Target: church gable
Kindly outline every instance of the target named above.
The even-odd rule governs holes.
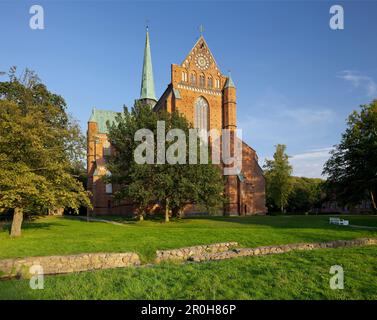
[[[200,36],[194,46],[180,65],[176,64],[172,64],[171,69],[171,88],[173,93],[171,101],[165,98],[158,102],[159,109],[166,105],[166,110],[169,110],[169,104],[171,104],[171,110],[176,110],[185,115],[188,120],[194,125],[196,125],[198,115],[195,107],[198,100],[203,98],[208,102],[207,114],[208,118],[206,127],[210,129],[216,129],[221,130],[223,126],[222,121],[223,110],[222,112],[223,91],[227,78],[226,76],[222,75],[212,53],[209,48],[203,36]]]
[[[172,64],[172,80],[171,82],[173,86],[182,89],[182,86],[190,90],[199,90],[203,93],[203,89],[208,94],[219,95],[225,84],[227,77],[223,76],[210,49],[203,36],[200,36],[194,46],[180,65]]]
[[[216,71],[220,73],[220,71],[214,57],[207,44],[203,36],[200,37],[194,46],[184,60],[181,65],[184,69],[195,69],[201,71]]]

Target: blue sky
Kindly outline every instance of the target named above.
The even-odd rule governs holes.
[[[34,69],[51,90],[62,95],[67,101],[70,113],[79,120],[84,132],[92,107],[121,111],[123,103],[130,106],[139,95],[146,20],[149,20],[153,63],[157,96],[161,95],[169,83],[171,63],[181,63],[199,36],[198,26],[204,24],[204,36],[224,74],[230,69],[237,88],[238,100],[238,125],[243,131],[243,137],[258,153],[261,164],[274,153],[274,144],[285,143],[296,175],[318,177],[331,147],[338,142],[345,127],[345,119],[351,111],[377,97],[377,18],[377,1],[239,1],[178,2],[170,1],[4,1],[0,0],[0,71],[6,71],[12,65]],[[29,28],[29,9],[32,4],[42,4],[45,15],[45,30],[33,30]],[[341,4],[344,9],[345,30],[332,30],[329,26],[329,10],[332,4]]]

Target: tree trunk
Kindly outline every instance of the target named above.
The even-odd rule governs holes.
[[[14,211],[13,219],[11,229],[10,236],[12,237],[16,237],[21,236],[21,230],[23,218],[23,209],[21,208],[15,208]]]
[[[170,199],[166,198],[165,211],[165,222],[169,222],[169,200]]]
[[[375,203],[374,195],[372,191],[370,191],[371,201],[374,213],[375,212],[377,212],[376,201]]]

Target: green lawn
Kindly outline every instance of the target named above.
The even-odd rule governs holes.
[[[44,290],[33,290],[29,289],[27,280],[12,280],[0,281],[0,299],[12,298],[53,299],[205,299],[377,299],[377,246],[292,252],[278,255],[239,258],[230,260],[185,265],[167,264],[149,267],[116,269],[46,277]],[[328,225],[328,216],[257,216],[255,217],[213,217],[177,220],[167,224],[157,221],[134,222],[121,219],[122,226],[98,222],[87,222],[74,219],[54,217],[43,218],[24,224],[22,237],[15,239],[9,238],[6,224],[0,225],[0,258],[79,253],[86,252],[122,252],[131,251],[139,253],[144,263],[153,261],[156,249],[163,249],[227,241],[238,241],[242,246],[253,247],[264,245],[304,242],[326,241],[336,239],[347,239],[377,236],[377,216],[345,216],[351,224],[376,227],[376,229],[361,229],[348,227]],[[329,287],[329,268],[334,264],[342,265],[345,272],[345,289],[333,291]]]
[[[0,281],[0,299],[377,299],[377,246],[367,247],[317,250],[256,257],[249,257],[195,264],[191,263],[183,265],[165,264],[153,267],[116,269],[66,275],[50,276],[45,277],[44,290],[30,290],[28,280],[16,280]],[[341,265],[344,270],[344,290],[331,290],[329,286],[330,275],[329,270],[332,265]]]
[[[327,216],[256,216],[254,217],[219,217],[188,219],[177,220],[167,224],[155,221],[133,222],[125,221],[124,226],[120,226],[98,222],[89,222],[65,218],[53,217],[43,218],[23,224],[23,236],[16,239],[9,238],[7,225],[3,225],[0,235],[0,258],[79,253],[88,252],[118,252],[133,251],[139,253],[144,262],[154,260],[156,250],[227,241],[238,241],[241,246],[253,247],[263,245],[281,244],[299,242],[308,242],[365,237],[377,237],[377,229],[357,229],[348,227],[329,225]],[[377,216],[349,216],[350,223],[362,225],[377,226]]]

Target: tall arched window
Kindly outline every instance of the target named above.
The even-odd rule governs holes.
[[[190,82],[192,85],[196,85],[196,74],[195,73],[191,73],[190,76]]]
[[[213,79],[210,75],[207,80],[207,86],[208,88],[212,88],[213,86]]]
[[[209,123],[208,124],[209,107],[207,101],[202,97],[200,97],[196,100],[195,105],[195,128],[202,130],[208,131]]]
[[[200,74],[199,81],[199,86],[201,87],[205,87],[205,76],[204,74]]]
[[[182,80],[183,82],[187,82],[187,72],[186,71],[182,71]]]

